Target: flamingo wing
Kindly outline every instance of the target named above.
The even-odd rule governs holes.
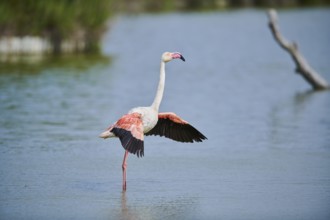
[[[133,154],[135,154],[139,157],[145,156],[144,155],[144,141],[143,126],[141,116],[141,114],[137,113],[130,113],[132,114],[127,114],[120,118],[112,127],[110,131],[111,132],[115,134],[119,138],[124,149]]]
[[[207,138],[200,132],[186,121],[182,119],[174,113],[170,112],[168,113],[159,113],[158,116],[158,121],[155,127],[144,135],[155,135],[164,136],[173,140],[181,142],[201,142]]]

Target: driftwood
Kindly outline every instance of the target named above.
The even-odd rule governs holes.
[[[269,26],[273,35],[273,36],[280,46],[290,54],[294,61],[296,65],[296,72],[300,74],[313,88],[314,90],[318,90],[329,89],[329,85],[326,80],[321,77],[308,63],[306,59],[302,56],[298,49],[298,45],[294,42],[290,42],[282,36],[280,32],[279,27],[277,24],[278,18],[276,10],[272,9],[271,8],[268,12],[269,22]]]

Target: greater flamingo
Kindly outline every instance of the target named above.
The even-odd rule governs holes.
[[[156,135],[163,136],[181,142],[201,142],[207,138],[200,132],[186,121],[182,119],[174,113],[170,112],[162,113],[158,113],[164,90],[165,82],[165,63],[178,58],[185,62],[184,56],[177,52],[166,52],[162,54],[160,68],[160,78],[155,98],[151,106],[147,107],[137,107],[132,109],[107,129],[107,130],[100,134],[100,137],[105,139],[112,137],[118,137],[125,151],[122,167],[123,175],[123,191],[126,191],[126,177],[127,159],[128,153],[136,154],[139,157],[144,156],[144,135]]]

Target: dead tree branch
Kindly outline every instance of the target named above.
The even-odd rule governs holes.
[[[273,9],[269,9],[268,12],[269,22],[269,26],[273,35],[273,36],[280,46],[290,54],[294,61],[296,65],[296,72],[300,74],[313,88],[314,90],[318,90],[329,89],[329,85],[326,80],[321,77],[308,63],[307,61],[301,54],[298,50],[298,46],[297,44],[293,42],[293,43],[290,42],[281,35],[279,27],[277,23],[278,19],[277,12]]]

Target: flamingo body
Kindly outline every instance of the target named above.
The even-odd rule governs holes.
[[[185,60],[181,54],[176,52],[172,53],[166,51],[162,56],[160,68],[160,78],[155,99],[151,106],[147,107],[138,107],[131,109],[128,113],[124,115],[112,125],[102,133],[99,135],[102,138],[118,137],[125,151],[122,168],[123,170],[123,190],[126,191],[126,173],[128,152],[134,154],[140,157],[144,156],[144,135],[157,135],[162,136],[181,142],[200,142],[207,139],[204,135],[186,121],[182,119],[174,113],[170,112],[162,113],[158,113],[164,90],[165,82],[165,63],[166,63],[174,59],[180,59]]]
[[[150,107],[136,107],[138,108],[134,108],[129,111],[129,114],[136,114],[136,113],[141,115],[142,122],[143,126],[143,132],[146,133],[152,129],[157,123],[158,119],[158,113],[154,108]]]

